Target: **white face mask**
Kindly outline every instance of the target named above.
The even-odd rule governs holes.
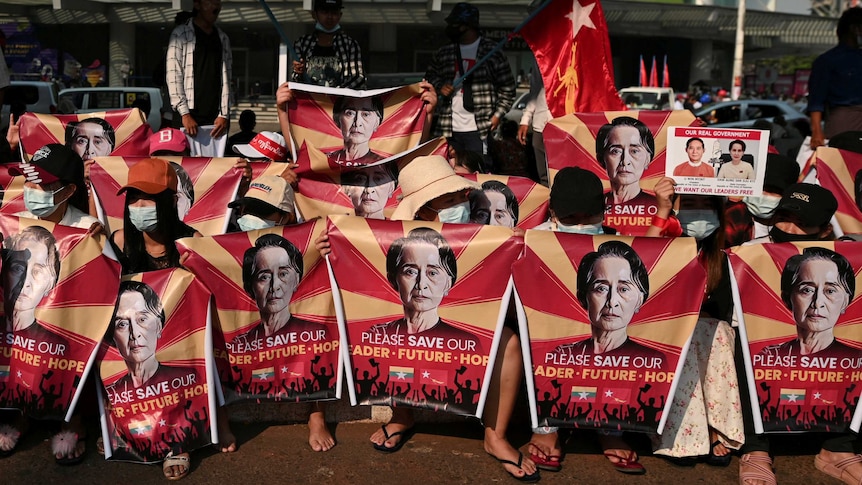
[[[140,232],[150,232],[156,229],[158,225],[158,218],[156,206],[149,206],[145,207],[129,207],[129,215],[132,223]]]
[[[589,224],[567,225],[556,221],[556,230],[560,232],[577,234],[596,235],[605,234],[601,222],[594,224]]]
[[[743,202],[751,214],[755,217],[763,219],[770,219],[774,214],[782,198],[775,196],[765,194],[758,197],[744,197]]]
[[[23,188],[25,207],[29,212],[38,217],[44,217],[49,215],[56,211],[61,202],[57,204],[54,203],[54,196],[66,187],[62,187],[54,191],[43,191],[38,189],[27,187]]]
[[[685,234],[699,240],[706,238],[718,229],[720,222],[717,215],[713,210],[703,209],[683,209],[676,215],[679,221]]]
[[[237,219],[237,223],[242,231],[246,232],[254,230],[270,228],[275,226],[275,222],[270,220],[266,220],[250,214],[246,214]]]
[[[470,220],[470,207],[469,202],[463,202],[458,204],[438,211],[438,217],[440,222],[447,223],[468,223]]]
[[[316,30],[327,34],[331,34],[341,29],[340,24],[336,24],[332,29],[327,29],[319,22],[317,22],[315,26]]]

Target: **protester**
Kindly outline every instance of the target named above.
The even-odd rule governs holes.
[[[339,23],[342,17],[343,0],[315,0],[311,14],[315,22],[314,32],[301,37],[295,43],[293,47],[300,59],[293,61],[292,81],[329,87],[347,88],[360,90],[365,88],[366,81],[359,44],[343,32]]]
[[[518,131],[518,139],[521,144],[527,146],[527,134],[532,129],[531,143],[534,153],[539,183],[547,187],[549,183],[547,157],[545,150],[543,134],[544,127],[552,118],[547,103],[546,93],[540,71],[537,66],[531,71],[530,98],[523,112]]]
[[[293,189],[282,177],[268,175],[259,177],[251,181],[249,188],[245,195],[228,204],[231,209],[238,209],[237,222],[240,231],[248,231],[295,224],[297,220],[295,212]]]
[[[175,128],[165,128],[149,136],[149,154],[151,157],[170,156],[190,156],[190,147],[187,138],[183,132]]]
[[[246,109],[241,112],[238,122],[240,129],[240,131],[230,136],[227,141],[225,152],[229,153],[233,153],[233,147],[240,144],[248,144],[258,134],[254,130],[256,123],[256,115],[254,111]]]
[[[498,133],[491,137],[490,144],[490,152],[493,163],[493,168],[492,173],[503,175],[524,177],[529,178],[527,154],[523,146],[518,140],[518,123],[512,120],[504,120],[501,125]]]

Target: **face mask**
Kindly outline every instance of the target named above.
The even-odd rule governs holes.
[[[129,213],[132,224],[141,232],[152,232],[158,225],[158,218],[156,208],[154,205],[149,207],[129,207]]]
[[[690,210],[684,209],[679,211],[677,217],[685,234],[698,240],[702,240],[712,234],[719,227],[719,221],[715,212],[711,210]]]
[[[773,242],[793,242],[816,241],[820,240],[820,234],[806,235],[808,234],[792,234],[782,231],[776,227],[774,227],[770,230],[769,235]]]
[[[763,195],[758,197],[744,197],[743,201],[750,213],[754,216],[763,219],[770,219],[774,214],[781,199],[780,197],[768,195]]]
[[[336,32],[337,31],[341,29],[340,24],[336,24],[332,29],[326,29],[321,23],[317,22],[315,26],[315,30],[328,34],[331,34]]]
[[[275,222],[270,220],[266,220],[250,214],[246,214],[237,219],[237,223],[243,232],[261,229],[267,229],[275,226]]]
[[[468,223],[470,219],[470,207],[468,202],[463,202],[451,207],[439,210],[438,215],[439,221],[445,223]]]
[[[460,26],[456,24],[451,24],[446,26],[445,32],[448,39],[454,43],[459,43],[461,37],[461,33]]]
[[[557,222],[556,225],[556,230],[560,232],[576,234],[597,235],[605,234],[601,222],[596,224],[589,224],[567,225]]]
[[[52,214],[63,201],[58,204],[54,204],[54,195],[62,191],[65,187],[60,188],[55,191],[44,191],[28,187],[24,187],[24,201],[26,209],[34,215],[38,217],[43,217]]]

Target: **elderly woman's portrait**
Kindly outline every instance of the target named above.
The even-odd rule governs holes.
[[[177,199],[177,210],[180,221],[185,219],[195,201],[194,186],[190,176],[186,170],[179,164],[175,162],[170,162],[176,173],[178,181]]]
[[[56,341],[63,338],[47,330],[36,322],[35,311],[40,302],[52,291],[58,282],[60,267],[60,260],[55,237],[47,229],[37,226],[29,226],[16,235],[9,236],[5,241],[5,251],[1,273],[4,292],[4,310],[6,317],[6,330],[31,338],[36,338],[41,341]]]
[[[116,143],[114,128],[106,120],[99,118],[90,118],[77,122],[69,122],[66,127],[65,137],[66,145],[77,153],[84,161],[99,156],[107,156],[113,151]]]
[[[344,145],[342,149],[328,154],[329,159],[339,165],[346,166],[360,166],[372,163],[385,157],[372,151],[369,144],[372,137],[379,127],[383,120],[384,110],[383,99],[379,96],[362,98],[341,97],[336,100],[333,106],[333,119],[336,125],[341,131]]]
[[[606,169],[611,187],[606,196],[606,205],[625,204],[656,205],[656,200],[654,196],[643,191],[640,184],[641,178],[655,156],[655,144],[653,135],[647,125],[636,119],[626,116],[621,116],[602,126],[596,134],[596,156],[600,165]]]
[[[388,201],[395,192],[397,176],[395,172],[394,164],[381,164],[343,172],[340,178],[342,190],[350,199],[353,205],[356,216],[374,219],[384,219],[384,209]]]
[[[825,248],[813,247],[804,249],[802,254],[790,257],[786,262],[781,277],[781,299],[791,312],[796,328],[797,338],[781,344],[764,348],[761,353],[781,355],[820,355],[858,357],[859,351],[836,340],[834,334],[834,327],[839,319],[845,312],[855,294],[855,277],[853,269],[848,260],[840,254]]]
[[[639,255],[626,243],[619,241],[609,241],[601,244],[598,249],[585,255],[578,266],[576,289],[577,300],[587,312],[591,330],[591,338],[574,344],[562,346],[556,351],[571,354],[608,354],[633,355],[649,357],[662,357],[663,353],[632,341],[628,335],[628,327],[649,296],[649,278],[647,270]]]
[[[124,281],[120,284],[119,295],[107,336],[114,345],[126,364],[129,373],[109,387],[109,395],[129,389],[141,387],[151,381],[156,382],[168,381],[178,377],[185,377],[196,372],[193,368],[168,366],[160,363],[157,357],[157,349],[166,321],[163,305],[157,293],[147,284],[137,281]]]
[[[394,241],[387,252],[386,259],[387,280],[398,293],[404,312],[404,318],[373,327],[372,331],[390,334],[414,334],[423,333],[430,336],[471,340],[478,346],[478,341],[474,335],[444,322],[439,315],[439,306],[456,282],[457,276],[457,264],[455,254],[444,237],[435,230],[423,227],[411,230],[408,235]]]
[[[470,191],[469,196],[471,211],[470,223],[514,228],[518,221],[519,213],[518,201],[511,189],[504,183],[494,180],[482,182],[481,190]]]

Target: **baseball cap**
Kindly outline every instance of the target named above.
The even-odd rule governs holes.
[[[8,173],[13,176],[21,175],[25,176],[26,181],[38,184],[44,183],[49,184],[59,181],[64,181],[73,183],[80,188],[85,186],[84,175],[84,169],[82,160],[74,151],[62,144],[49,144],[40,148],[34,153],[29,162],[23,162],[8,168]]]
[[[152,155],[159,151],[169,151],[178,153],[182,153],[189,149],[189,143],[184,133],[176,128],[166,128],[152,134],[149,138],[149,154]]]
[[[828,146],[834,148],[857,153],[862,153],[862,132],[858,131],[845,131],[834,136],[829,139]]]
[[[549,207],[558,219],[564,219],[579,214],[595,215],[604,213],[603,187],[599,178],[593,173],[577,167],[565,167],[556,174],[551,189]]]
[[[315,0],[313,8],[315,11],[322,10],[340,10],[343,8],[343,4],[342,0]]]
[[[764,180],[764,189],[770,192],[781,194],[791,185],[797,182],[800,172],[799,164],[794,160],[789,157],[783,155],[768,153],[767,157]]]
[[[165,160],[157,158],[148,158],[139,161],[130,167],[128,174],[128,179],[127,184],[120,188],[117,194],[118,196],[130,188],[133,188],[152,195],[158,194],[166,190],[177,191],[178,180],[176,173],[169,163]]]
[[[479,27],[479,12],[478,8],[469,3],[461,2],[455,5],[449,15],[445,19],[446,23],[451,24],[461,24],[478,29]]]
[[[798,219],[801,226],[812,227],[820,227],[829,222],[838,207],[838,202],[830,191],[818,185],[805,183],[798,183],[790,186],[786,189],[776,211],[782,211],[795,215]]]
[[[262,158],[268,158],[274,161],[283,161],[287,159],[287,149],[284,137],[278,133],[268,131],[264,131],[259,133],[253,138],[249,144],[240,144],[233,147],[234,152],[249,158],[257,159]]]
[[[267,175],[256,178],[251,182],[248,190],[244,196],[228,204],[228,207],[235,208],[239,206],[244,206],[253,212],[259,214],[270,214],[278,210],[293,214],[294,212],[294,193],[292,187],[288,184],[286,180],[278,176],[271,175]]]

